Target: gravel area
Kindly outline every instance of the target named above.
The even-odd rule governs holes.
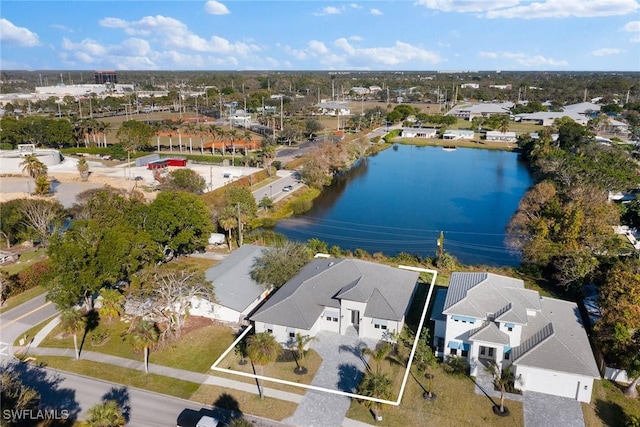
[[[574,427],[583,427],[585,426],[581,403],[573,399],[534,392],[525,392],[524,405],[524,421],[525,427],[547,427],[551,426]]]

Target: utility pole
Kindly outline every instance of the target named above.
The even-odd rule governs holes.
[[[280,99],[280,133],[282,133],[283,129],[283,97],[281,94]]]
[[[241,217],[240,206],[240,202],[236,203],[238,220],[238,226],[239,242],[239,246],[242,246],[243,244],[242,227]]]

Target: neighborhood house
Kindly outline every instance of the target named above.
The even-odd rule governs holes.
[[[315,336],[318,331],[329,331],[344,335],[351,334],[364,338],[392,340],[395,333],[399,333],[403,326],[408,309],[417,285],[418,273],[355,259],[342,259],[325,258],[312,260],[295,276],[273,294],[256,312],[251,318],[257,333],[267,331],[273,334],[279,343],[285,344],[291,341],[297,333],[304,335]]]
[[[251,312],[268,295],[268,290],[251,278],[251,271],[256,258],[260,256],[264,250],[269,248],[252,245],[244,245],[234,251],[218,264],[205,271],[205,278],[213,283],[217,302],[213,303],[201,298],[195,298],[191,303],[190,315],[201,316],[229,323],[242,323]]]
[[[437,296],[432,318],[435,322],[434,340],[439,354],[445,357],[449,355],[464,357],[470,364],[472,376],[476,376],[491,360],[503,369],[513,364],[512,373],[521,380],[515,384],[518,389],[572,398],[582,402],[590,402],[593,383],[600,376],[576,303],[540,296],[537,291],[525,289],[523,281],[490,273],[458,273],[451,274],[449,287]]]

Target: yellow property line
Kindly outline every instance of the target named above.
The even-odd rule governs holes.
[[[24,318],[34,313],[51,304],[51,302],[50,301],[34,309],[29,312],[22,315],[15,319],[8,322],[3,322],[1,326],[0,324],[0,329],[1,329],[14,323],[19,321]]]

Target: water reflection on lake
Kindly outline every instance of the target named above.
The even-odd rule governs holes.
[[[446,151],[438,147],[418,147],[401,145],[384,151],[359,163],[314,201],[314,207],[305,214],[278,222],[275,230],[286,235],[291,239],[305,241],[311,238],[317,238],[345,249],[361,248],[371,253],[380,252],[392,255],[402,252],[431,256],[435,254],[437,237],[441,230],[445,232],[445,250],[467,264],[518,265],[519,259],[508,252],[504,244],[505,227],[518,206],[519,201],[532,182],[531,176],[523,163],[519,162],[516,153],[474,149],[461,149]]]

